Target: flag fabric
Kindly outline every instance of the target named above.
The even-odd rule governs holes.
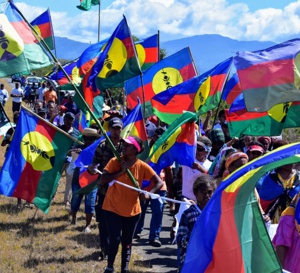
[[[43,119],[22,108],[20,112],[19,120],[13,140],[7,153],[3,167],[0,173],[0,194],[20,198],[32,203],[44,212],[47,213],[49,209],[51,201],[56,191],[60,177],[61,170],[66,157],[66,154],[73,142],[73,140],[63,132]]]
[[[43,39],[49,48],[51,50],[53,50],[55,48],[54,43],[54,35],[52,26],[52,22],[51,18],[50,11],[48,8],[47,10],[32,21],[31,24],[37,32]]]
[[[152,36],[140,41],[136,42],[135,43],[137,53],[142,72],[146,70],[150,67],[155,63],[159,61],[159,36],[160,35],[156,34]]]
[[[276,136],[281,134],[283,129],[288,128],[294,128],[300,126],[299,112],[300,114],[300,101],[296,102],[291,102],[278,104],[274,106],[269,110],[265,112],[248,112],[245,105],[243,94],[240,94],[235,100],[231,106],[229,110],[225,110],[225,114],[228,124],[229,132],[231,137],[240,137],[244,135],[260,136],[265,135],[272,136]]]
[[[144,160],[148,157],[150,149],[149,149],[147,132],[146,131],[145,123],[142,112],[142,108],[140,102],[139,102],[135,108],[125,117],[123,119],[123,129],[121,133],[121,137],[126,138],[131,135],[132,136],[136,136],[140,138],[143,141],[144,151],[140,154],[138,156],[139,159]]]
[[[95,84],[90,84],[89,81],[93,66],[96,62],[102,51],[104,45],[107,43],[108,39],[106,39],[99,42],[88,47],[81,55],[77,61],[77,67],[79,76],[81,80],[80,86],[78,88],[81,94],[90,108],[94,113],[97,118],[104,116],[102,112],[102,108],[104,101],[104,99],[100,91]],[[77,106],[85,113],[89,110],[86,107],[82,102],[77,93],[76,92],[74,99]]]
[[[191,167],[195,161],[196,149],[196,130],[195,123],[198,119],[196,114],[191,112],[185,112],[182,116],[174,121],[153,145],[150,151],[150,154],[147,160],[146,160],[156,173],[159,174],[161,170],[172,165],[175,161],[179,164]]]
[[[81,132],[83,132],[85,128],[89,127],[90,123],[90,114],[89,112],[85,113],[81,110],[80,111],[78,125],[78,130]]]
[[[295,221],[296,227],[299,233],[300,231],[300,200],[299,202],[300,197],[299,198],[297,204],[296,203],[295,214]],[[298,193],[298,196],[300,196],[300,195],[300,193]]]
[[[77,62],[77,66],[79,71],[79,75],[82,77],[87,74],[88,71],[90,71],[91,67],[94,65],[102,51],[104,46],[108,41],[109,40],[108,38],[101,41],[90,46],[82,53]]]
[[[29,27],[22,17],[21,14],[15,5],[11,1],[4,4],[5,5],[5,9],[4,13],[0,14],[1,32],[4,35],[1,38],[0,65],[0,77],[3,77],[17,73],[26,74],[30,74],[30,71],[51,65],[51,60],[45,53]]]
[[[100,91],[96,86],[94,90],[91,85],[89,85],[88,81],[90,77],[91,70],[87,72],[87,73],[83,78],[81,83],[78,89],[84,99],[90,108],[97,118],[102,117],[103,115],[102,109],[104,101],[104,98]],[[85,105],[79,97],[80,96],[76,93],[74,97],[74,101],[79,109],[86,113],[88,110]]]
[[[78,8],[78,9],[86,11],[89,11],[93,5],[98,5],[100,4],[100,0],[80,0],[80,5],[76,7]]]
[[[122,123],[123,121],[123,128],[121,134],[122,137],[125,138],[130,135],[139,137],[144,143],[144,145],[147,140],[147,135],[141,109],[141,105],[139,103],[127,116],[123,118]],[[92,161],[96,148],[103,139],[104,141],[104,136],[101,137],[101,138],[96,141],[91,145],[83,150],[79,155],[75,163],[76,167],[81,167],[86,166],[92,163]],[[110,134],[108,131],[107,135],[109,136]]]
[[[240,95],[242,91],[240,85],[237,73],[234,73],[225,84],[224,89],[222,95],[222,100],[224,100],[227,104],[231,105],[238,95]]]
[[[240,82],[241,88],[243,92],[247,110],[253,112],[264,112],[269,110],[273,106],[280,103],[295,101],[299,101],[300,73],[299,63],[300,39],[293,39],[266,49],[252,52],[242,52],[234,57],[234,61]]]
[[[250,162],[237,170],[220,183],[218,187],[208,203],[205,207],[197,221],[190,237],[182,273],[198,272],[213,273],[223,272],[226,267],[226,272],[237,273],[243,272],[252,273],[267,273],[282,272],[279,262],[267,232],[264,221],[261,214],[256,200],[254,196],[254,189],[257,182],[266,172],[283,165],[300,162],[300,154],[299,156],[300,143],[295,143],[278,148],[257,159]]]
[[[182,115],[184,111],[196,112],[200,115],[212,109],[216,108],[219,104],[223,87],[232,63],[232,58],[230,58],[219,64],[212,69],[203,74],[186,81],[171,88],[154,96],[151,101],[154,114],[162,121],[168,124],[170,124],[177,118]]]
[[[68,79],[63,72],[62,69],[58,68],[55,66],[50,73],[47,74],[46,77],[51,80],[57,82],[60,86],[62,90],[71,90],[75,88],[70,84],[70,83]],[[74,60],[67,63],[62,66],[63,68],[66,72],[75,85],[79,85],[81,81],[78,70],[77,65],[78,58]]]
[[[131,33],[129,28],[125,16],[113,33],[105,47],[103,51],[94,65],[91,70],[91,75],[89,79],[89,84],[95,89],[94,84],[100,90],[116,86],[117,84],[122,83],[126,80],[131,78],[137,75],[141,74],[140,67]]]
[[[125,86],[127,106],[130,110],[131,109],[136,106],[138,97],[141,100],[142,104],[145,104],[146,112],[146,117],[151,116],[153,113],[151,104],[151,100],[155,95],[160,93],[173,87],[183,82],[188,80],[197,75],[196,67],[195,67],[191,53],[189,48],[187,47],[168,57],[156,63],[143,73],[143,80],[139,75],[125,82]],[[143,86],[144,88],[144,96],[143,93]]]

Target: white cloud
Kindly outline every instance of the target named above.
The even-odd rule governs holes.
[[[282,41],[293,36],[299,35],[300,29],[300,1],[295,1],[286,6],[284,9],[273,9],[275,8],[262,9],[251,12],[246,3],[231,4],[225,0],[204,0],[200,1],[188,0],[151,0],[147,1],[141,0],[116,0],[107,8],[101,11],[101,39],[108,37],[122,19],[123,13],[126,17],[129,25],[133,34],[138,37],[143,38],[151,35],[159,30],[160,32],[162,41],[203,34],[218,34],[240,40],[261,40]],[[97,42],[98,15],[98,11],[94,9],[88,12],[82,12],[72,18],[65,12],[51,12],[55,35],[72,39],[84,42]],[[33,19],[46,9],[43,8],[30,6],[23,3],[17,3],[17,5],[29,21]]]

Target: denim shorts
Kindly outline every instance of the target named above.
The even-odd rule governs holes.
[[[95,188],[95,189],[86,195],[85,196],[85,210],[84,212],[88,214],[93,214],[95,210],[95,204],[96,200],[97,188]],[[76,185],[72,184],[72,191],[71,210],[74,211],[78,211],[80,207],[80,205],[84,195],[80,194],[79,195],[75,193],[75,192],[81,188],[79,185]]]

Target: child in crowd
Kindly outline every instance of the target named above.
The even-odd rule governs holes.
[[[179,273],[183,265],[186,254],[188,244],[193,228],[195,224],[206,204],[207,204],[216,188],[215,183],[210,175],[202,175],[196,179],[193,185],[193,191],[196,198],[196,204],[192,205],[186,210],[183,213],[181,217],[178,232],[176,238],[177,243],[180,253],[180,258]]]

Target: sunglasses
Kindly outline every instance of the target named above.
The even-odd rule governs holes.
[[[84,136],[83,139],[85,141],[93,141],[96,139],[94,137],[90,137]]]
[[[201,147],[202,148],[198,147],[200,148],[197,147],[197,151],[200,152],[206,151],[205,150],[205,149]]]

